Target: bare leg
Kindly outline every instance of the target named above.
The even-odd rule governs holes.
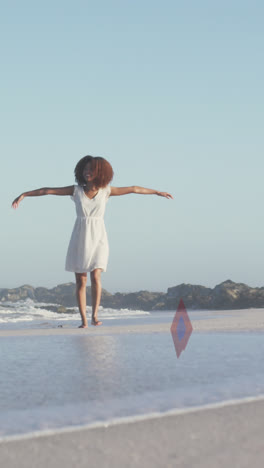
[[[101,283],[101,271],[103,271],[99,268],[95,268],[90,274],[91,282],[92,304],[92,316],[91,323],[94,325],[100,325],[103,323],[99,321],[98,321],[97,317],[99,306],[100,305],[102,288]]]
[[[82,321],[82,325],[78,328],[87,328],[88,326],[86,314],[86,291],[87,273],[75,273],[76,279],[76,296],[80,314]]]

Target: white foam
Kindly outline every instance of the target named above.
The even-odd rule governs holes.
[[[211,410],[229,406],[237,405],[260,401],[264,401],[264,394],[256,396],[226,400],[213,403],[207,404],[186,408],[181,408],[173,409],[162,412],[154,412],[141,415],[128,416],[128,417],[115,418],[102,422],[96,422],[88,424],[73,426],[68,426],[56,429],[35,431],[24,434],[0,437],[0,443],[23,440],[68,433],[97,428],[105,428],[116,425],[127,424],[170,416],[175,416],[183,414],[193,413],[206,410]]]
[[[71,309],[71,312],[59,313],[49,310],[49,306],[55,306],[59,307],[59,304],[36,302],[29,298],[22,300],[15,302],[6,301],[0,303],[0,324],[13,325],[18,324],[23,325],[23,322],[35,322],[36,320],[62,321],[66,322],[79,319],[78,313],[79,315],[78,307],[70,307],[65,309]],[[111,319],[115,320],[115,319],[136,317],[150,315],[151,312],[139,310],[131,310],[127,308],[118,309],[106,308],[100,306],[99,311],[100,317],[106,320]],[[92,313],[92,307],[87,305],[87,318],[91,317]],[[39,307],[46,307],[43,309]],[[27,324],[24,324],[27,328]]]

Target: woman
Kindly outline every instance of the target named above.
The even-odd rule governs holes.
[[[85,156],[77,164],[74,171],[77,185],[58,188],[43,188],[23,193],[13,201],[12,206],[15,210],[24,198],[30,196],[55,195],[69,195],[75,203],[77,216],[68,248],[65,267],[66,271],[71,271],[75,273],[76,281],[76,296],[82,323],[79,328],[88,328],[86,313],[86,294],[87,272],[90,272],[92,300],[92,315],[91,324],[97,326],[103,323],[97,319],[98,311],[101,299],[101,271],[106,272],[109,254],[109,246],[104,221],[105,206],[110,196],[118,196],[132,193],[143,194],[154,194],[168,198],[174,198],[168,193],[136,186],[124,187],[113,187],[109,185],[114,173],[111,164],[105,159],[101,157]]]

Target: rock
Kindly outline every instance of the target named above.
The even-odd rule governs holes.
[[[40,309],[43,309],[58,313],[65,314],[70,314],[79,313],[76,310],[71,308],[67,308],[61,305],[56,306],[47,304],[49,305],[45,306],[39,306]]]
[[[24,285],[20,287],[12,289],[1,289],[0,292],[0,301],[2,302],[6,301],[15,302],[29,298],[33,300],[35,300],[34,288],[32,286],[28,285]]]
[[[167,289],[167,293],[161,292],[153,292],[142,290],[137,292],[119,293],[112,294],[102,288],[101,306],[117,309],[124,308],[144,310],[148,311],[155,310],[176,310],[181,298],[183,300],[187,310],[204,309],[209,310],[240,309],[245,308],[264,307],[264,288],[252,288],[243,283],[236,283],[230,280],[226,280],[212,288],[208,288],[201,285],[181,284]],[[18,288],[10,289],[0,288],[0,302],[10,301],[15,302],[29,298],[37,302],[58,304],[54,306],[40,306],[58,313],[76,313],[74,309],[69,310],[68,307],[77,307],[76,294],[76,287],[75,283],[62,284],[50,289],[42,287],[33,288],[31,285],[24,285]],[[91,287],[87,285],[87,305],[92,305],[91,291]]]

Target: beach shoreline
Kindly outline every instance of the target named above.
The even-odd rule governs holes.
[[[251,401],[245,401],[198,409],[194,408],[176,415],[164,415],[160,417],[153,417],[138,421],[113,424],[106,427],[72,430],[62,433],[56,433],[19,440],[1,441],[0,446],[0,458],[1,466],[8,468],[28,468],[28,466],[66,468],[74,466],[83,467],[135,467],[144,466],[144,468],[167,467],[178,467],[217,468],[222,468],[223,464],[240,468],[252,466],[259,468],[263,467],[263,430],[264,398]]]
[[[89,324],[87,329],[81,329],[73,327],[67,323],[55,327],[22,329],[0,329],[0,337],[23,336],[44,335],[42,336],[57,335],[93,334],[95,333],[99,335],[111,334],[134,333],[159,333],[170,332],[171,323],[165,322],[151,324],[144,323],[140,324],[116,325],[115,322],[109,323],[109,321],[106,326],[102,325],[98,327],[94,327]],[[241,310],[234,311],[221,311],[221,316],[212,317],[212,313],[208,313],[209,318],[205,318],[201,320],[193,318],[191,321],[194,332],[243,332],[241,331],[249,332],[264,331],[264,309],[249,309]]]
[[[66,426],[60,429],[49,430],[4,437],[0,441],[0,463],[7,468],[27,468],[31,466],[55,468],[81,467],[138,467],[173,467],[220,468],[224,465],[245,468],[252,466],[259,468],[263,466],[263,433],[264,395],[245,398],[231,402],[223,400],[213,404],[181,408],[158,414],[146,414],[128,418],[113,419],[86,427]],[[71,336],[85,336],[89,337],[114,335],[170,333],[171,323],[130,323],[126,325],[120,325],[113,322],[99,327],[93,327],[89,325],[89,329],[78,329],[67,323],[62,328],[55,323],[53,328],[9,329],[0,331],[0,338],[47,336],[48,337]],[[264,310],[251,309],[235,311],[221,311],[221,316],[209,317],[202,320],[192,319],[193,333],[205,333],[264,332]],[[88,338],[89,343],[94,342]]]

